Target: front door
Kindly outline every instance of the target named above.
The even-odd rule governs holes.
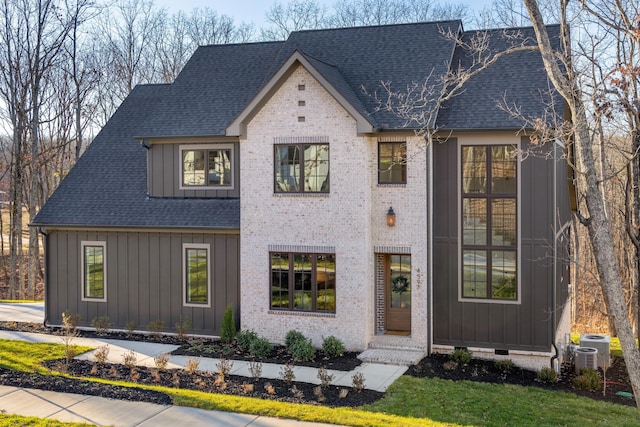
[[[411,255],[394,255],[390,254],[385,256],[385,327],[386,333],[392,333],[409,334],[411,330]]]

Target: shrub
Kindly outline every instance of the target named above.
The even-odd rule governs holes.
[[[228,344],[232,343],[234,338],[236,334],[235,319],[234,321],[233,308],[229,304],[225,311],[221,327],[221,336],[220,338],[222,342]]]
[[[282,368],[281,366],[280,375],[281,379],[289,385],[291,385],[295,379],[294,366],[293,364],[289,363],[285,364]]]
[[[262,363],[257,361],[250,361],[249,364],[249,371],[251,375],[253,380],[256,381],[260,379],[262,375]]]
[[[266,357],[270,355],[272,351],[272,347],[268,340],[264,338],[256,338],[251,344],[249,350],[250,354],[255,357]]]
[[[216,366],[218,370],[218,375],[222,377],[223,378],[228,378],[229,375],[233,366],[233,362],[232,362],[227,359],[222,358],[218,361],[220,362],[216,364]]]
[[[105,364],[108,358],[109,350],[109,345],[107,344],[97,348],[94,353],[94,357],[97,363],[101,365]]]
[[[601,385],[601,379],[599,373],[595,370],[591,368],[584,368],[580,370],[580,375],[575,377],[572,382],[574,387],[578,389],[585,390],[595,391],[600,389]]]
[[[95,329],[97,334],[101,336],[106,335],[108,331],[111,327],[111,324],[109,316],[102,316],[92,319],[91,326]]]
[[[312,343],[311,339],[303,339],[293,343],[289,350],[294,360],[299,361],[309,361],[314,359],[316,350]]]
[[[362,372],[357,372],[353,374],[352,379],[352,385],[355,391],[359,393],[363,391],[365,387],[365,380],[364,376]]]
[[[178,340],[184,341],[186,339],[186,335],[190,333],[192,328],[192,322],[188,319],[183,320],[181,319],[182,320],[175,323],[175,328]]]
[[[536,380],[543,383],[548,384],[555,382],[557,379],[557,374],[555,370],[551,368],[547,367],[545,367],[536,373]]]
[[[200,358],[194,357],[189,357],[186,362],[186,365],[185,370],[186,370],[188,374],[194,374],[197,370],[199,366],[200,362]]]
[[[153,337],[157,339],[161,339],[162,335],[162,331],[164,330],[164,321],[162,320],[158,320],[156,321],[148,322],[147,329],[150,332]]]
[[[132,369],[136,366],[137,361],[137,357],[136,353],[132,350],[129,350],[129,351],[123,354],[122,356],[124,365]]]
[[[506,375],[514,371],[515,366],[514,362],[510,359],[505,359],[503,360],[499,360],[495,362],[495,366],[502,374]]]
[[[238,348],[244,352],[249,351],[251,345],[257,338],[258,340],[258,335],[255,331],[251,330],[241,330],[236,334],[235,338]]]
[[[471,361],[472,357],[472,353],[468,350],[464,348],[458,348],[454,350],[454,352],[450,355],[450,359],[459,364],[465,365],[467,364]]]
[[[333,336],[328,337],[323,339],[322,348],[326,356],[333,358],[338,357],[343,355],[345,351],[344,345],[341,340]]]
[[[285,347],[290,351],[291,351],[291,347],[297,342],[306,340],[306,337],[300,332],[295,330],[291,330],[286,334],[285,339]]]
[[[161,372],[165,370],[168,364],[169,360],[169,354],[165,353],[161,354],[154,357],[154,362],[156,367],[159,372]]]
[[[132,336],[135,329],[136,329],[137,325],[136,323],[132,321],[128,321],[125,326],[126,332],[128,337],[130,337]]]
[[[323,367],[318,368],[317,377],[321,382],[321,387],[324,389],[328,388],[331,384],[334,378],[334,375],[329,373],[326,368],[327,367],[321,366]]]

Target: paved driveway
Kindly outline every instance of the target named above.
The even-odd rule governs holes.
[[[8,321],[23,322],[40,323],[44,323],[44,302],[37,302],[33,303],[0,303],[0,321]]]

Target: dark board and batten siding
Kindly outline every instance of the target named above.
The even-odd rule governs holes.
[[[434,146],[434,279],[433,283],[434,319],[434,344],[468,347],[475,347],[548,352],[553,341],[553,332],[556,326],[553,322],[553,274],[567,274],[566,268],[557,268],[553,261],[554,217],[566,219],[569,214],[566,192],[561,191],[557,194],[560,214],[554,213],[553,170],[563,170],[564,163],[529,155],[521,164],[521,191],[520,200],[521,227],[520,246],[521,269],[520,304],[508,304],[459,301],[458,284],[459,267],[458,260],[458,195],[459,171],[457,154],[458,142],[454,139]],[[556,292],[558,296],[566,295],[566,278],[559,277],[558,284],[564,289]],[[523,139],[523,149],[527,144],[527,140]]]
[[[180,184],[181,180],[180,173],[180,144],[176,143],[172,143],[152,144],[148,153],[148,188],[150,197],[169,197],[182,198],[186,197],[201,198],[236,198],[240,196],[239,149],[238,143],[233,143],[233,189],[207,190],[186,190],[180,189]],[[232,144],[228,142],[221,145],[229,145]],[[185,143],[185,145],[195,145],[197,144]]]
[[[219,335],[222,319],[226,306],[230,305],[234,308],[235,318],[239,320],[239,234],[224,234],[161,232],[70,231],[50,230],[47,239],[47,259],[48,279],[46,301],[47,319],[50,324],[61,325],[61,313],[67,310],[81,315],[83,325],[89,326],[92,319],[101,316],[109,316],[113,328],[124,329],[128,322],[134,322],[139,330],[145,330],[149,322],[163,320],[166,331],[172,331],[176,322],[189,319],[193,324],[193,333],[209,335]],[[210,308],[188,307],[183,306],[182,243],[204,243],[210,245],[210,266],[212,298]],[[81,301],[80,245],[82,241],[106,241],[107,287],[107,302]]]

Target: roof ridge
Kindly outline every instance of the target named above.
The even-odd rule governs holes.
[[[387,24],[383,24],[379,25],[375,24],[363,25],[359,26],[343,27],[322,28],[316,29],[309,29],[292,31],[289,37],[293,34],[298,33],[323,32],[353,30],[375,28],[377,29],[382,28],[409,26],[437,25],[439,24],[456,22],[461,24],[463,20],[459,19],[450,19],[446,20],[430,21],[411,22],[403,23]]]

